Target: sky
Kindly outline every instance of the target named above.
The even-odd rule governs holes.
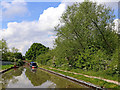
[[[0,10],[0,20],[2,25],[0,25],[0,38],[4,38],[7,41],[9,49],[10,48],[15,47],[19,49],[20,53],[21,51],[24,56],[25,54],[25,53],[28,49],[34,43],[40,43],[46,46],[47,47],[53,48],[54,44],[53,44],[56,37],[55,34],[54,27],[58,25],[60,22],[59,20],[62,14],[66,9],[67,5],[71,5],[76,1],[79,2],[85,1],[83,0],[73,0],[75,1],[71,0],[43,0],[45,1],[41,0],[3,0],[1,1]],[[91,0],[94,1],[104,4],[114,9],[115,12],[114,13],[116,16],[116,21],[119,17],[118,16],[118,1],[120,0],[107,0],[104,2],[105,0]]]

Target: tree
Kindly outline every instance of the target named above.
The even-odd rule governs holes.
[[[37,56],[44,53],[48,51],[49,48],[48,48],[43,45],[39,43],[33,43],[26,53],[25,56],[26,59],[31,60],[35,60]]]
[[[8,47],[6,41],[7,40],[2,39],[2,53],[7,53],[8,49]]]
[[[13,47],[12,46],[12,51],[13,53],[17,53],[19,50],[17,48]]]
[[[15,58],[17,59],[21,59],[22,61],[22,54],[19,52],[15,53],[14,54]]]
[[[61,19],[61,22],[65,24],[64,26],[60,26],[56,27],[55,31],[57,31],[57,35],[58,37],[56,41],[57,46],[60,42],[66,45],[66,47],[70,47],[72,46],[75,50],[75,46],[77,49],[74,51],[78,50],[77,51],[79,50],[78,47],[81,49],[87,48],[86,47],[86,46],[94,44],[96,47],[101,46],[105,49],[107,49],[112,52],[112,49],[115,48],[113,44],[115,43],[114,39],[116,38],[115,34],[112,32],[110,31],[112,31],[113,21],[114,17],[113,12],[111,9],[106,7],[102,5],[97,5],[96,3],[88,2],[85,2],[81,3],[78,4],[76,3],[73,5],[68,7],[66,11],[63,15]],[[113,40],[113,43],[111,43],[111,40]],[[111,37],[112,36],[114,37]]]
[[[0,60],[2,60],[2,41],[0,39]]]
[[[68,60],[69,63],[68,64],[73,66],[75,65],[74,61],[75,62],[80,58],[74,59],[76,56],[76,55],[80,56],[81,60],[87,65],[89,56],[90,55],[94,54],[95,57],[95,51],[98,51],[97,54],[102,53],[102,51],[105,53],[103,56],[108,55],[110,56],[111,55],[114,53],[118,46],[118,36],[113,29],[114,23],[113,21],[115,16],[113,14],[113,10],[108,7],[105,6],[100,4],[101,5],[97,5],[97,3],[90,2],[88,1],[89,2],[77,3],[73,4],[72,6],[68,6],[66,10],[60,19],[61,23],[56,27],[55,26],[55,31],[57,32],[56,36],[58,37],[55,41],[55,50],[56,54],[55,54],[57,61],[58,59],[60,63],[66,61],[64,60]],[[93,47],[94,49],[92,50],[89,48]],[[104,62],[101,57],[102,64]],[[77,62],[80,63],[81,61]],[[89,49],[91,50],[86,50]],[[88,52],[90,53],[85,53]],[[91,56],[91,58],[90,61],[92,58]],[[102,50],[100,51],[98,50]],[[84,56],[81,56],[82,55]],[[82,57],[84,58],[81,58]],[[66,58],[68,59],[65,59]],[[106,58],[105,59],[106,61]]]
[[[3,39],[0,41],[2,46],[0,48],[2,52],[2,60],[6,61],[7,60],[9,59],[7,57],[8,47],[6,42],[7,41]]]
[[[25,56],[22,56],[22,60],[25,60]]]
[[[5,61],[15,61],[19,59],[22,59],[22,55],[19,51],[18,53],[19,50],[18,49],[14,47],[12,48],[12,52],[10,51],[7,45],[7,44],[6,40],[2,39],[1,41],[0,39],[0,53],[1,55],[0,56],[2,56],[2,60]]]

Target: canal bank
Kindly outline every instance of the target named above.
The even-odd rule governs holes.
[[[0,61],[0,74],[1,74],[13,68],[14,64],[13,66],[13,62],[7,61]]]
[[[70,80],[78,83],[86,86],[90,88],[97,89],[98,90],[102,90],[104,88],[94,85],[95,84],[84,82],[86,81],[79,80],[75,78],[61,74],[53,71],[42,68],[39,67],[40,69],[48,72],[62,77]]]
[[[85,74],[80,74],[73,72],[62,70],[54,68],[47,66],[39,66],[39,67],[49,70],[59,73],[64,75],[69,76],[76,79],[81,80],[88,83],[91,83],[98,87],[107,88],[117,89],[120,88],[120,85],[117,85],[120,83],[116,84],[112,83],[112,82],[112,80],[108,80],[110,81],[111,81],[111,82],[105,81],[104,80],[91,77],[88,77],[88,75],[86,76],[83,75]]]
[[[5,69],[0,71],[0,74],[2,74],[14,68],[15,67],[11,67],[7,69]]]

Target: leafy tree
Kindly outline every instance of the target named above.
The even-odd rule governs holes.
[[[9,51],[8,50],[7,55],[8,61],[10,61],[14,62],[15,60],[14,53],[13,53]]]
[[[1,41],[0,39],[0,43],[1,47],[0,45],[0,51],[2,55],[1,54],[0,56],[2,56],[2,60],[5,61],[15,61],[19,59],[22,59],[22,55],[19,51],[18,53],[19,50],[18,49],[14,47],[12,48],[12,52],[9,50],[7,45],[6,40],[2,39]]]
[[[25,56],[22,56],[22,60],[25,60]]]
[[[7,40],[2,39],[1,41],[2,45],[1,43],[2,47],[1,45],[2,56],[2,60],[7,61],[8,60],[7,56],[8,48],[6,41]]]
[[[49,48],[48,48],[43,45],[39,43],[33,43],[26,53],[25,56],[26,59],[31,60],[35,60],[38,55],[43,54],[47,51],[48,51]]]
[[[114,28],[114,23],[113,21],[115,16],[113,14],[114,11],[110,8],[100,4],[101,5],[97,5],[97,3],[89,2],[78,3],[74,3],[72,6],[68,6],[66,11],[65,11],[60,19],[60,20],[62,24],[57,24],[59,25],[55,27],[56,34],[58,38],[55,41],[55,56],[56,58],[55,63],[60,66],[61,66],[65,63],[63,62],[67,62],[68,66],[71,66],[75,68],[78,68],[86,70],[96,70],[94,71],[100,70],[104,70],[108,69],[109,66],[112,59],[113,54],[116,53],[116,49],[118,48],[118,36],[116,32],[114,31],[113,26]]]
[[[6,55],[7,56],[7,60],[10,61],[14,61],[14,62],[18,60],[18,59],[22,60],[22,53],[20,52],[13,53],[13,52],[8,51]]]
[[[14,53],[15,58],[17,59],[21,59],[22,61],[22,55],[19,51],[18,53]]]
[[[58,37],[55,44],[58,46],[62,45],[61,46],[61,48],[64,44],[64,49],[61,50],[63,50],[69,47],[70,47],[67,51],[67,53],[73,51],[71,52],[75,52],[72,54],[75,54],[80,51],[87,47],[89,45],[93,45],[93,43],[96,47],[100,48],[99,46],[103,47],[103,49],[105,49],[109,52],[113,52],[113,50],[117,47],[115,46],[117,35],[113,34],[116,32],[110,32],[112,31],[113,21],[114,17],[113,12],[111,9],[106,7],[102,5],[97,5],[96,3],[88,2],[84,2],[82,3],[76,3],[73,5],[68,7],[66,11],[61,18],[61,22],[65,24],[61,26],[59,24],[55,29],[56,32],[57,30],[57,35]]]
[[[8,47],[6,41],[7,40],[2,39],[2,53],[7,53],[8,49]]]
[[[0,39],[0,60],[2,60],[2,41]]]
[[[12,46],[12,51],[13,53],[17,53],[19,50],[17,48],[13,47]]]
[[[41,55],[37,56],[36,61],[41,65],[47,65],[55,67],[57,65],[56,62],[58,60],[54,60],[56,59],[55,56],[55,49],[51,49],[53,50],[47,50],[49,51],[43,54],[39,54]],[[61,64],[59,63],[58,63],[59,65]],[[65,63],[65,62],[64,61],[64,63]]]

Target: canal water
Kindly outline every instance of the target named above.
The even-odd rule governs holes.
[[[25,66],[15,69],[13,69],[9,71],[5,72],[7,73],[2,74],[2,78],[1,82],[2,84],[2,88],[85,88],[85,87],[81,85],[71,81],[55,75],[47,72],[45,71],[40,70],[39,68],[37,69],[31,69],[31,68],[27,66]]]

